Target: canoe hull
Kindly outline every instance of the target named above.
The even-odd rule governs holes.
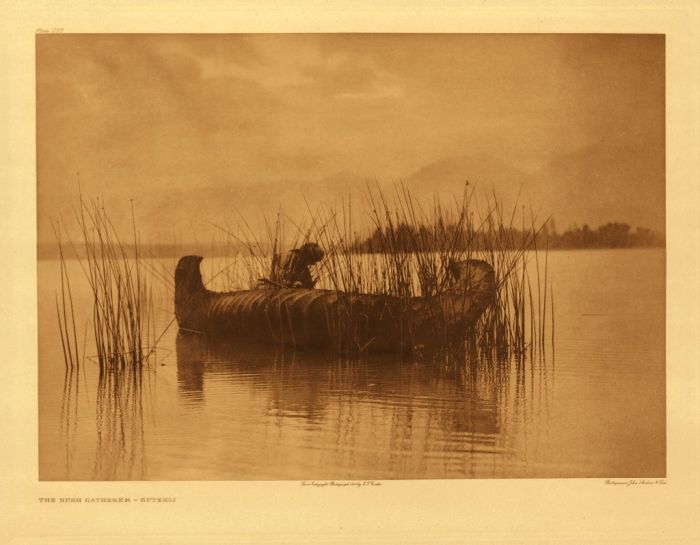
[[[179,262],[176,271],[175,312],[180,329],[213,335],[233,336],[255,341],[300,347],[319,347],[343,350],[392,351],[410,351],[417,345],[423,345],[465,333],[495,298],[494,270],[483,261],[471,260],[459,263],[460,278],[441,295],[430,298],[402,298],[382,295],[354,294],[328,290],[293,288],[269,288],[222,293],[209,291],[203,285],[200,269],[201,256],[184,256]]]

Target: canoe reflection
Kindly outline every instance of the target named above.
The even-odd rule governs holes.
[[[180,332],[176,341],[178,391],[182,400],[191,403],[204,403],[206,393],[222,381],[248,388],[257,393],[263,392],[267,397],[266,409],[260,417],[290,417],[318,425],[335,425],[337,433],[345,436],[355,432],[349,427],[366,425],[375,416],[388,419],[393,439],[404,443],[417,434],[416,427],[425,429],[420,434],[437,431],[449,434],[452,439],[461,434],[477,434],[490,443],[499,431],[497,407],[502,385],[489,376],[468,376],[462,371],[439,369],[428,363],[409,363],[385,357],[369,356],[362,360],[341,359],[323,351],[285,351],[276,346],[268,346]]]

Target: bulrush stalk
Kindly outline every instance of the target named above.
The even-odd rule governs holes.
[[[428,209],[417,202],[403,184],[397,184],[392,200],[378,187],[368,187],[367,210],[372,230],[363,238],[353,231],[353,209],[350,200],[341,204],[340,209],[329,208],[307,209],[307,222],[298,224],[293,222],[295,234],[291,239],[285,237],[284,220],[279,213],[274,225],[267,223],[266,240],[256,239],[249,224],[244,221],[242,236],[222,228],[249,256],[249,285],[229,287],[236,289],[279,285],[278,268],[285,252],[307,242],[316,242],[326,251],[323,259],[314,266],[317,287],[337,291],[340,304],[334,314],[326,316],[333,335],[332,345],[340,350],[361,351],[371,340],[371,332],[364,329],[366,317],[357,312],[348,294],[392,295],[400,300],[400,313],[396,320],[406,352],[419,356],[424,349],[415,342],[418,333],[409,302],[412,298],[437,298],[455,280],[455,264],[471,259],[483,260],[494,268],[497,288],[495,301],[469,330],[461,332],[448,331],[448,318],[437,304],[427,326],[434,329],[433,338],[439,339],[436,353],[447,353],[457,345],[478,357],[502,360],[511,356],[521,357],[544,352],[548,305],[552,308],[551,288],[548,298],[547,254],[549,245],[537,246],[545,224],[539,226],[533,213],[526,222],[525,208],[516,203],[507,216],[495,194],[487,196],[485,210],[478,204],[473,187],[466,183],[462,196],[447,206],[435,198]],[[544,268],[542,272],[540,254],[544,250]],[[551,328],[553,333],[553,317],[550,312]],[[528,268],[534,263],[535,271]]]
[[[76,216],[84,245],[83,257],[73,245],[74,253],[89,285],[93,300],[92,327],[97,362],[101,370],[119,372],[129,369],[141,368],[151,353],[149,327],[152,321],[152,297],[145,273],[141,249],[132,210],[133,255],[129,254],[120,239],[117,230],[99,201],[85,202],[81,195],[79,212]],[[61,304],[57,305],[64,354],[67,366],[73,366],[78,359],[77,338],[70,282],[59,233],[57,230],[61,272]],[[69,317],[72,326],[69,330]]]

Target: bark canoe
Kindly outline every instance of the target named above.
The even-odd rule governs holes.
[[[175,273],[175,313],[180,330],[212,335],[243,338],[252,341],[302,347],[317,347],[353,351],[383,352],[412,350],[420,346],[428,346],[447,341],[464,339],[467,331],[494,301],[496,292],[494,271],[490,265],[481,260],[465,260],[454,265],[454,280],[441,294],[431,297],[400,297],[304,288],[265,288],[227,292],[213,292],[204,287],[200,270],[201,256],[184,256],[178,262]]]

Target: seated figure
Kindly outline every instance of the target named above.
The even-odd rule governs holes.
[[[299,248],[291,250],[286,257],[279,274],[279,283],[287,287],[295,287],[312,289],[315,285],[315,281],[311,274],[310,267],[321,260],[324,256],[323,250],[318,244],[310,242],[305,244]]]

